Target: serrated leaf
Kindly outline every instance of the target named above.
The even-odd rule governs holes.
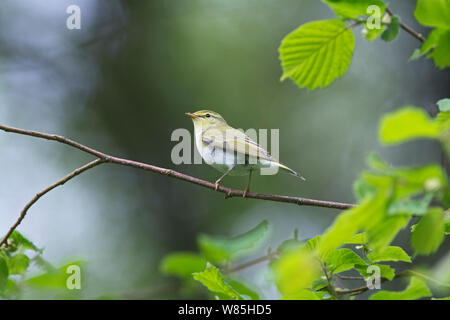
[[[354,252],[350,249],[344,248],[343,249],[339,249],[332,252],[327,256],[326,263],[327,269],[334,273],[338,273],[352,269],[353,269],[356,264],[364,264],[365,262]]]
[[[210,290],[210,291],[223,294],[232,299],[240,300],[242,298],[229,284],[224,281],[223,277],[218,268],[209,263],[207,263],[205,270],[201,272],[194,273],[193,276],[194,279],[200,282]]]
[[[162,273],[169,275],[173,275],[185,278],[190,278],[194,272],[199,272],[204,270],[206,265],[206,260],[197,253],[185,252],[175,252],[165,256],[160,265],[160,269]]]
[[[401,247],[395,246],[388,246],[390,247],[386,247],[383,251],[379,252],[373,252],[368,254],[368,258],[373,262],[388,261],[400,261],[411,262],[411,258],[408,255]]]
[[[257,249],[258,247],[267,235],[269,230],[269,222],[265,220],[259,224],[259,225],[247,232],[232,238],[218,237],[214,237],[207,235],[199,235],[197,241],[200,249],[206,258],[208,260],[215,263],[222,263],[231,259],[239,257],[239,255],[251,249]]]
[[[414,229],[411,236],[411,244],[414,249],[416,254],[429,254],[434,252],[438,249],[444,238],[445,225],[444,224],[444,216],[442,208],[436,208],[431,208],[426,215],[421,218],[419,222]]]
[[[448,98],[444,98],[446,99],[442,99],[437,102],[438,107],[441,112],[450,111],[450,99]]]
[[[414,14],[415,18],[423,25],[432,27],[436,27],[446,29],[450,29],[450,0],[418,0]]]
[[[414,107],[406,107],[384,116],[379,127],[379,137],[381,142],[385,144],[395,144],[417,138],[438,138],[440,130],[438,125],[434,122],[424,110]]]
[[[27,269],[29,265],[30,259],[24,254],[16,254],[7,260],[8,267],[10,275],[11,274],[23,274]]]
[[[280,58],[283,70],[282,81],[289,77],[301,87],[305,87],[312,90],[321,87],[325,87],[332,83],[335,79],[343,75],[347,70],[351,62],[355,43],[353,32],[347,28],[343,21],[337,19],[331,20],[314,21],[303,25],[289,34],[283,39],[279,50]]]
[[[373,5],[377,6],[380,10],[380,16],[384,12],[386,5],[382,0],[321,0],[329,5],[336,14],[343,17],[350,18],[356,18],[359,16],[372,14],[372,12],[368,12],[368,8]]]
[[[313,282],[320,277],[321,272],[320,265],[315,255],[309,250],[309,249],[303,248],[295,252],[289,252],[284,254],[277,260],[272,263],[271,267],[274,274],[276,284],[280,292],[283,296],[296,294],[312,285]]]
[[[431,292],[424,281],[416,277],[412,277],[408,286],[405,290],[399,292],[395,292],[382,290],[374,294],[370,298],[370,300],[413,300],[425,297],[431,296]]]
[[[400,24],[400,18],[397,16],[393,16],[390,23],[386,29],[381,35],[381,38],[385,41],[389,42],[395,39],[397,36],[399,32]]]

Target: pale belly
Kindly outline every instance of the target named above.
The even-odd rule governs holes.
[[[234,154],[225,151],[219,148],[217,148],[206,146],[200,150],[197,148],[203,159],[206,163],[212,166],[217,170],[223,173],[227,171],[230,167],[234,167],[232,171],[228,174],[233,176],[244,175],[248,175],[250,170],[256,170],[265,167],[270,167],[271,165],[270,161],[262,160],[254,161],[251,163],[246,163],[245,158],[239,158]]]

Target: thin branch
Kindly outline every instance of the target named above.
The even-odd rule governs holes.
[[[270,261],[277,258],[279,253],[276,251],[272,252],[270,252],[266,255],[247,262],[242,264],[231,267],[226,268],[222,271],[225,273],[231,273],[235,272],[240,271],[247,268],[266,261]]]
[[[0,130],[7,132],[15,133],[58,142],[75,148],[94,156],[98,159],[76,170],[58,182],[37,194],[27,205],[22,212],[18,220],[11,228],[0,244],[6,243],[7,239],[24,218],[28,209],[43,195],[58,186],[63,184],[82,172],[102,163],[112,163],[136,168],[161,174],[170,177],[185,181],[213,190],[226,194],[225,198],[236,197],[243,197],[244,191],[221,186],[216,189],[216,184],[169,169],[117,157],[114,157],[59,135],[51,134],[28,130],[2,125],[0,125]],[[345,210],[354,207],[354,204],[297,197],[271,194],[266,194],[251,192],[247,192],[245,198],[247,198],[296,204],[302,206],[311,206]]]
[[[68,181],[82,173],[92,168],[106,162],[102,159],[97,159],[75,170],[63,178],[59,180],[50,186],[39,192],[34,196],[32,200],[28,202],[21,212],[17,221],[13,224],[0,243],[0,246],[4,245],[7,246],[7,240],[12,233],[19,225],[25,217],[29,209],[43,196],[55,188],[64,184]]]
[[[423,37],[423,35],[413,29],[402,22],[400,22],[400,27],[411,35],[419,40],[423,43],[427,40]],[[389,8],[386,8],[386,11],[391,17],[395,15],[394,14]]]

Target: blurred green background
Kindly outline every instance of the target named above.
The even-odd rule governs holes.
[[[282,37],[307,21],[334,18],[334,13],[318,0],[247,0],[119,1],[3,0],[0,12],[0,120],[2,124],[60,134],[110,154],[168,168],[211,181],[220,175],[207,165],[173,165],[170,156],[174,143],[170,139],[172,131],[178,128],[194,129],[184,112],[207,108],[222,114],[231,125],[240,128],[280,128],[280,160],[308,178],[305,183],[289,175],[254,176],[252,191],[348,202],[353,202],[352,183],[365,166],[365,158],[370,151],[376,151],[395,165],[415,165],[441,161],[441,151],[437,143],[425,140],[396,147],[378,147],[377,127],[382,114],[405,105],[422,106],[432,115],[437,112],[434,102],[450,95],[450,72],[438,70],[429,60],[408,62],[408,57],[421,43],[403,31],[392,44],[377,40],[371,44],[362,37],[360,28],[355,28],[356,47],[349,71],[328,88],[311,91],[300,89],[290,81],[280,82],[281,70],[277,50]],[[335,210],[232,198],[225,201],[222,195],[188,183],[151,173],[114,165],[104,165],[90,171],[47,195],[32,208],[18,230],[45,249],[44,257],[58,265],[77,257],[87,261],[82,298],[106,296],[125,298],[205,298],[203,291],[184,292],[171,285],[175,282],[158,271],[158,264],[164,255],[173,251],[196,250],[196,236],[200,233],[230,236],[246,231],[267,218],[273,228],[267,246],[275,247],[298,229],[300,239],[311,237],[325,231],[339,211]],[[0,233],[5,233],[24,205],[35,193],[91,159],[88,155],[59,144],[17,135],[0,133]],[[263,263],[239,274],[248,282],[259,289],[264,298],[278,298],[277,291],[269,281],[270,275]],[[415,0],[393,2],[390,7],[406,23],[426,35],[428,31],[420,27],[413,18]],[[66,7],[75,3],[81,7],[81,30],[68,30]],[[425,266],[432,266],[450,247],[447,240],[436,255],[418,261]],[[223,185],[243,189],[247,183],[246,177],[226,177]],[[407,235],[395,241],[408,247]],[[51,297],[42,292],[33,292],[30,297]],[[263,249],[242,260],[263,254]]]

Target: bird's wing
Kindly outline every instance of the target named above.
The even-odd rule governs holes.
[[[239,130],[231,128],[227,130],[227,134],[222,134],[218,131],[208,130],[202,134],[202,142],[206,145],[211,145],[217,148],[231,152],[244,155],[248,157],[252,157],[272,161],[278,161],[273,157],[263,148],[249,137]]]

